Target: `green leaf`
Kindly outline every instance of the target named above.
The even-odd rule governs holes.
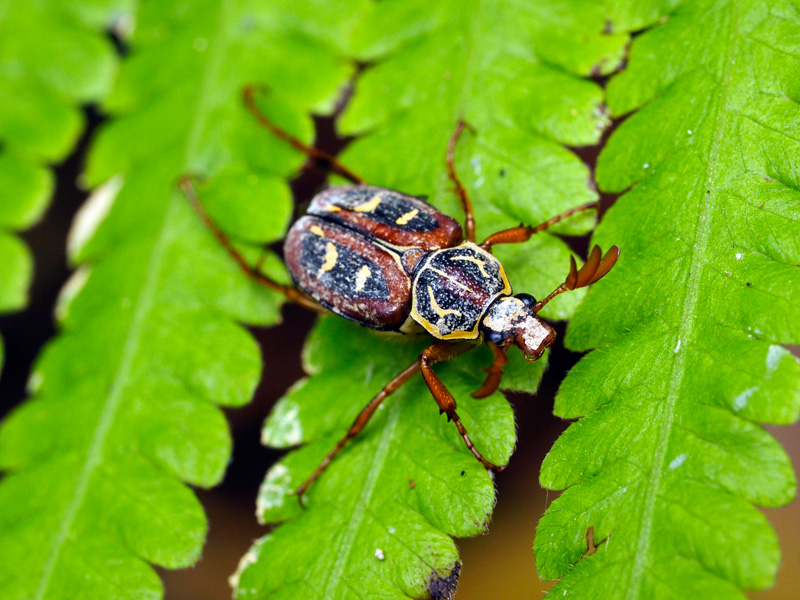
[[[380,1],[358,26],[352,51],[370,65],[356,83],[353,98],[339,124],[344,134],[362,135],[350,145],[341,159],[368,182],[428,197],[436,206],[459,218],[463,214],[446,174],[445,155],[448,139],[459,118],[465,118],[476,131],[465,132],[457,150],[457,167],[471,193],[480,237],[523,222],[535,224],[596,197],[587,167],[563,145],[596,143],[607,123],[600,86],[581,77],[594,71],[607,72],[618,66],[627,35],[603,35],[604,17],[601,8],[588,2],[562,2],[555,5],[404,1]],[[361,408],[432,341],[388,339],[338,319],[322,319],[306,348],[306,369],[310,377],[293,388],[276,407],[264,428],[264,442],[281,448],[302,445],[270,470],[260,492],[258,514],[264,523],[284,523],[260,540],[243,559],[235,579],[236,598],[451,597],[460,569],[453,537],[484,532],[495,500],[491,477],[467,450],[453,425],[440,415],[422,379],[417,376],[388,399],[362,433],[348,445],[307,493],[307,510],[301,510],[293,493],[346,431]],[[478,402],[468,395],[480,385],[491,354],[482,349],[435,368],[458,401],[459,413],[476,446],[492,462],[506,464],[515,440],[511,408],[499,394]],[[496,248],[515,289],[543,297],[564,280],[569,264],[569,248],[553,235],[541,235],[525,245]],[[546,360],[530,365],[516,352],[503,383],[506,387],[535,391]],[[549,317],[568,318],[582,294],[572,294],[549,306]],[[566,221],[559,232],[581,234],[592,226],[591,216]]]
[[[0,586],[4,598],[158,598],[163,591],[151,563],[172,569],[196,562],[205,537],[206,519],[196,497],[185,483],[205,487],[218,483],[230,458],[230,435],[219,405],[238,406],[248,401],[258,380],[262,361],[253,338],[233,320],[264,324],[277,322],[280,298],[247,281],[180,194],[175,184],[182,173],[193,172],[208,178],[199,193],[209,192],[213,213],[246,215],[221,219],[225,226],[240,228],[248,241],[269,242],[282,236],[290,209],[284,175],[297,169],[303,157],[259,129],[239,98],[244,85],[257,80],[271,86],[275,103],[310,137],[309,107],[331,107],[353,67],[339,58],[349,25],[347,20],[332,21],[322,3],[262,2],[208,0],[189,4],[177,1],[145,3],[136,18],[136,31],[105,109],[114,115],[92,143],[86,178],[97,189],[77,219],[70,238],[70,254],[79,269],[64,289],[58,308],[61,332],[39,358],[30,382],[37,395],[12,414],[0,431],[0,466],[8,472],[0,487],[0,555],[16,559],[0,564]],[[99,85],[93,78],[75,92],[82,99],[96,92]],[[91,21],[97,17],[96,4],[72,11]],[[361,4],[357,0],[340,6],[345,14],[357,13]],[[265,267],[280,277],[282,268],[272,256]],[[64,51],[70,65],[81,43]],[[251,199],[251,194],[273,193],[272,199]],[[215,188],[224,185],[231,193],[224,198]],[[15,208],[10,219],[26,213],[26,209]],[[291,74],[287,92],[280,89]]]
[[[796,494],[796,480],[786,452],[756,422],[786,424],[796,421],[800,407],[800,365],[781,345],[800,343],[800,217],[797,173],[800,65],[800,6],[792,2],[685,1],[633,42],[628,67],[608,83],[608,104],[615,116],[637,109],[610,138],[596,169],[601,189],[612,192],[627,191],[608,212],[595,237],[600,245],[619,244],[623,251],[617,268],[589,294],[570,324],[568,343],[579,351],[597,347],[570,372],[557,396],[556,413],[578,419],[549,452],[540,479],[547,488],[566,490],[550,507],[538,526],[535,548],[539,573],[546,579],[562,578],[552,594],[597,598],[744,598],[738,588],[759,589],[772,585],[780,558],[776,535],[753,505],[780,506]],[[587,548],[586,532],[592,526],[597,553],[580,559]]]
[[[292,519],[258,542],[247,558],[253,562],[238,576],[237,597],[331,597],[347,591],[390,597],[423,597],[430,585],[451,576],[457,562],[457,551],[450,535],[468,536],[485,531],[495,499],[490,474],[466,450],[456,428],[443,418],[436,419],[437,408],[420,377],[402,387],[379,411],[362,435],[336,459],[308,495],[307,510],[303,512],[292,492],[312,472],[369,398],[373,396],[400,370],[415,360],[425,342],[385,339],[338,318],[324,318],[311,336],[306,351],[306,369],[316,375],[298,385],[279,403],[265,426],[263,439],[269,445],[284,447],[307,443],[271,469],[259,495],[259,517],[268,522]],[[481,353],[436,369],[459,400],[459,414],[486,458],[499,464],[506,463],[514,444],[512,411],[499,393],[481,401],[466,398],[483,381],[479,366],[489,358]],[[385,348],[379,354],[373,350],[377,343]]]
[[[61,160],[70,152],[84,126],[79,104],[100,100],[109,87],[116,62],[114,50],[102,30],[125,4],[122,0],[99,2],[73,2],[69,7],[57,2],[11,2],[0,8],[0,101],[0,313],[21,309],[26,305],[33,267],[30,251],[12,232],[26,229],[37,222],[45,210],[53,191],[53,177],[46,164]],[[96,17],[91,22],[82,14],[88,3],[93,5]]]

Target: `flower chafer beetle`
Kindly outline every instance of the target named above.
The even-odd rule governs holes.
[[[381,403],[419,370],[440,410],[455,424],[471,453],[487,468],[497,472],[503,468],[487,462],[473,444],[456,411],[456,401],[432,369],[433,364],[451,359],[485,342],[495,357],[482,386],[472,394],[477,398],[487,397],[499,388],[508,347],[516,344],[530,361],[538,360],[555,339],[555,330],[536,314],[552,299],[563,292],[590,285],[605,275],[617,261],[620,247],[613,246],[604,256],[596,245],[581,270],[571,257],[570,271],[564,282],[539,302],[526,293],[514,295],[501,263],[491,254],[493,245],[521,242],[578,212],[598,208],[596,203],[583,204],[534,227],[521,225],[495,233],[477,244],[471,201],[454,168],[454,150],[466,124],[459,122],[448,144],[446,166],[466,214],[465,227],[419,198],[388,189],[371,186],[329,154],[306,145],[272,123],[255,104],[255,88],[244,89],[244,103],[263,127],[304,153],[316,163],[348,179],[353,185],[329,189],[314,197],[305,215],[293,224],[284,241],[284,258],[295,285],[287,286],[271,280],[255,266],[251,266],[226,235],[208,216],[197,196],[191,178],[184,176],[180,185],[205,224],[249,277],[304,307],[320,313],[334,313],[375,330],[409,334],[426,332],[437,339],[410,365],[397,375],[363,408],[348,431],[296,492],[298,500],[347,442],[359,434]]]

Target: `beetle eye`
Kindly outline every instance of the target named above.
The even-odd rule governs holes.
[[[503,332],[498,331],[494,330],[488,330],[485,337],[488,341],[498,345],[502,344],[505,340],[505,336],[504,336]]]
[[[532,295],[524,293],[521,293],[514,296],[523,302],[526,306],[530,307],[536,304],[536,299]]]

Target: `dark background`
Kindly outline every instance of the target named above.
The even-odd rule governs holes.
[[[301,376],[300,353],[303,340],[313,323],[313,316],[294,305],[285,305],[283,323],[275,328],[253,330],[270,365],[251,404],[239,410],[226,410],[234,436],[234,456],[223,483],[212,490],[197,490],[210,521],[209,538],[201,560],[196,567],[180,571],[161,571],[168,600],[211,600],[231,597],[227,579],[254,540],[266,531],[255,522],[255,497],[266,470],[281,454],[260,446],[260,428],[273,403]],[[556,494],[539,488],[538,471],[545,454],[568,423],[551,416],[553,397],[562,378],[581,356],[563,349],[564,324],[557,324],[559,336],[538,396],[513,395],[510,399],[515,408],[519,440],[509,467],[497,476],[498,502],[489,535],[458,541],[464,563],[457,599],[466,600],[486,598],[527,599],[540,597],[551,585],[539,581],[534,568],[532,546],[536,523]],[[70,274],[65,257],[66,236],[73,217],[87,195],[77,186],[85,151],[100,119],[91,109],[87,113],[91,126],[72,156],[55,169],[58,180],[55,198],[43,221],[22,235],[34,252],[36,268],[29,307],[23,312],[0,317],[0,329],[6,344],[6,361],[0,381],[0,417],[24,399],[26,382],[32,364],[45,342],[55,334],[52,314],[57,294]],[[752,598],[796,600],[800,595],[800,504],[796,502],[786,508],[765,511],[781,538],[784,560],[777,586],[769,591],[750,594]],[[324,183],[324,175],[309,170],[292,184],[297,202],[307,201]],[[800,464],[800,425],[787,428],[769,428],[793,458],[794,465]],[[347,142],[336,139],[331,118],[317,121],[320,147],[335,153]],[[599,147],[575,150],[592,167]],[[570,240],[575,249],[585,255],[586,238]],[[613,202],[613,197],[603,197],[604,207]]]

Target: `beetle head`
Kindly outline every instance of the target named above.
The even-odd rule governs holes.
[[[550,325],[540,319],[534,311],[535,299],[527,294],[519,294],[515,296],[504,296],[496,300],[489,308],[483,317],[480,326],[486,340],[503,347],[514,343],[522,350],[527,360],[534,361],[540,358],[547,347],[551,346],[555,339],[556,332]]]

